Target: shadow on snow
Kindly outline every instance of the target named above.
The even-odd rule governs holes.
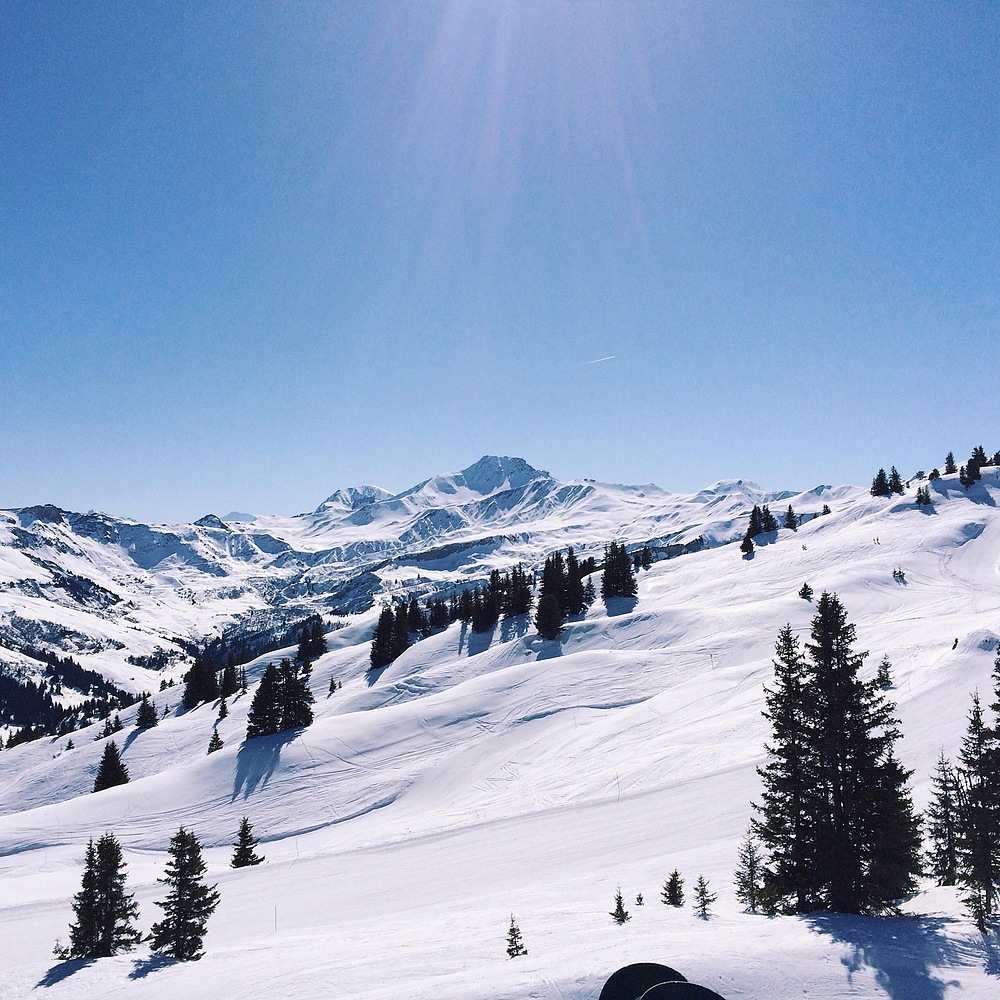
[[[850,947],[850,953],[842,959],[850,983],[854,974],[866,966],[874,969],[877,982],[893,1000],[944,1000],[947,990],[959,984],[937,978],[935,970],[943,966],[962,964],[962,948],[945,934],[945,928],[957,922],[951,918],[929,917],[854,917],[837,914],[815,914],[805,919],[814,930]]]
[[[293,729],[272,736],[260,737],[246,741],[241,745],[237,754],[236,771],[231,801],[235,800],[241,793],[245,801],[260,786],[266,785],[278,764],[282,747],[293,741],[300,733],[302,729]]]
[[[93,964],[96,959],[88,958],[86,959],[73,959],[59,962],[51,967],[36,985],[38,987],[52,987],[62,982],[77,972]]]

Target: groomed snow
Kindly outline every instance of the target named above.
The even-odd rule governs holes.
[[[979,936],[949,890],[925,886],[898,919],[757,917],[742,913],[731,888],[737,848],[750,816],[767,728],[761,712],[776,634],[785,621],[807,636],[814,606],[796,596],[803,582],[839,593],[872,672],[884,653],[890,655],[904,740],[898,746],[922,808],[939,750],[955,755],[974,688],[988,694],[1000,622],[1000,481],[987,469],[982,485],[966,493],[951,478],[931,484],[935,507],[921,511],[907,498],[875,499],[853,489],[830,501],[833,512],[759,545],[749,561],[732,544],[661,562],[641,574],[637,605],[596,606],[557,642],[540,641],[527,620],[499,625],[491,636],[473,636],[458,624],[412,647],[390,667],[370,677],[365,671],[375,610],[331,636],[331,650],[313,666],[317,721],[305,731],[241,745],[250,696],[235,699],[218,729],[227,746],[209,757],[204,753],[216,715],[213,705],[170,717],[149,732],[127,729],[117,737],[133,782],[95,795],[88,793],[104,745],[88,733],[21,746],[0,756],[0,996],[57,998],[186,996],[448,1000],[595,1000],[611,972],[632,961],[665,962],[729,999],[891,997],[895,1000],[986,1000],[1000,989],[1000,943]],[[187,965],[152,960],[147,949],[86,964],[59,964],[51,955],[56,938],[66,939],[86,840],[112,830],[123,844],[144,930],[156,919],[168,839],[182,823],[197,833],[223,900],[210,922],[204,959]],[[660,887],[675,866],[692,886],[702,873],[720,897],[708,922],[660,903]],[[257,869],[228,869],[232,843],[242,815],[248,815],[268,861]],[[508,960],[504,940],[513,912],[530,954]],[[633,919],[619,928],[608,916],[619,884]],[[179,703],[177,687],[155,696],[158,706]],[[330,677],[344,681],[343,689],[327,697]],[[248,669],[255,682],[266,660]]]

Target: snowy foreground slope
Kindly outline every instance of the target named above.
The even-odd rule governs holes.
[[[541,641],[527,620],[500,624],[492,635],[474,636],[458,624],[414,646],[383,672],[365,674],[374,609],[329,636],[331,650],[313,666],[316,722],[303,731],[241,745],[250,695],[236,699],[218,728],[227,746],[210,757],[204,753],[217,712],[212,705],[170,717],[150,732],[122,732],[131,784],[89,795],[104,741],[45,739],[3,752],[0,783],[0,997],[287,997],[595,1000],[610,972],[631,961],[663,961],[728,998],[993,998],[1000,992],[1000,944],[977,933],[949,890],[926,887],[895,920],[831,916],[763,918],[742,914],[730,887],[738,844],[748,821],[767,729],[761,714],[775,636],[785,621],[807,635],[814,606],[796,596],[803,582],[839,594],[872,670],[884,653],[892,660],[903,738],[897,750],[911,769],[917,806],[926,804],[930,774],[940,750],[955,755],[973,690],[988,691],[1000,624],[1000,480],[992,468],[969,493],[949,477],[931,484],[933,508],[846,490],[828,515],[776,536],[745,561],[731,544],[658,563],[640,575],[638,604],[594,607],[556,642]],[[86,965],[57,963],[51,953],[55,938],[66,940],[86,840],[112,830],[123,844],[144,930],[157,918],[167,841],[182,822],[198,835],[223,899],[209,926],[204,959],[185,965],[151,959],[147,949]],[[663,881],[676,866],[692,885],[702,873],[720,897],[708,922],[658,902]],[[230,847],[242,815],[249,816],[268,861],[258,868],[229,870]],[[504,951],[510,913],[515,913],[530,954],[510,961]],[[608,916],[619,884],[633,919],[619,928]],[[156,696],[159,707],[179,701],[176,687]],[[331,676],[345,685],[327,697]],[[267,660],[247,671],[255,682]]]

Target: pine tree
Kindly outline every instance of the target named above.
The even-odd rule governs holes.
[[[872,496],[879,497],[890,496],[890,490],[889,481],[886,475],[884,468],[880,468],[873,480],[870,492]]]
[[[584,587],[584,598],[585,608],[589,608],[596,601],[596,590],[592,578],[588,577]]]
[[[760,815],[754,828],[771,855],[771,865],[764,871],[764,901],[768,909],[780,909],[786,900],[793,899],[794,911],[806,912],[816,894],[809,840],[811,829],[816,771],[811,748],[806,665],[797,639],[789,622],[779,633],[775,648],[773,689],[765,688],[766,708],[764,715],[772,725],[772,742],[764,747],[769,762],[757,771],[763,780],[762,803],[753,807]]]
[[[279,696],[280,682],[278,672],[272,662],[266,668],[253,698],[247,719],[246,740],[275,734],[280,731],[280,707]]]
[[[734,876],[736,898],[752,913],[756,913],[762,904],[764,866],[760,845],[754,834],[752,824],[739,848],[739,860]]]
[[[224,743],[218,732],[218,730],[213,728],[207,749],[207,754],[211,754],[223,748]]]
[[[370,669],[378,669],[387,665],[392,662],[392,639],[394,627],[394,617],[391,607],[387,605],[382,608],[372,639],[370,655]]]
[[[717,896],[709,891],[709,883],[703,876],[699,875],[696,885],[694,909],[696,914],[703,920],[708,920],[711,905],[716,901]]]
[[[832,513],[831,509],[828,504],[824,504],[821,511],[822,516],[828,515]]]
[[[571,546],[567,549],[566,564],[566,571],[564,597],[564,613],[568,616],[580,615],[586,608],[583,580],[579,563]]]
[[[186,710],[191,709],[201,703],[214,700],[220,694],[215,670],[205,657],[199,655],[193,664],[185,675],[185,688],[183,696],[183,705]]]
[[[510,590],[507,605],[507,617],[513,617],[529,613],[533,603],[531,587],[522,565],[518,564],[511,572]]]
[[[557,638],[563,629],[563,616],[557,598],[547,594],[539,599],[534,623],[538,633],[542,638],[551,640]]]
[[[101,760],[92,791],[98,792],[108,788],[127,783],[129,779],[128,769],[122,761],[118,747],[114,740],[110,740],[106,746]]]
[[[749,529],[743,540],[740,547],[740,550],[746,558],[752,557],[754,552],[754,544]]]
[[[963,900],[981,931],[985,932],[1000,912],[1000,776],[997,772],[998,750],[996,736],[986,727],[978,694],[974,695],[966,734],[959,750],[960,766],[956,772],[960,822],[958,845],[959,881],[966,891]]]
[[[520,929],[516,922],[514,915],[511,913],[511,919],[510,926],[507,937],[507,951],[508,957],[513,958],[528,954],[527,949],[524,947]]]
[[[409,648],[410,642],[408,623],[408,609],[406,604],[399,604],[396,609],[391,636],[390,661],[393,661]]]
[[[894,685],[892,679],[891,673],[892,665],[887,654],[884,655],[877,668],[875,683],[880,691],[886,691],[892,689]]]
[[[854,630],[836,596],[824,593],[818,603],[805,663],[792,668],[776,662],[778,685],[768,696],[768,714],[775,732],[773,746],[766,747],[770,762],[761,772],[765,784],[757,830],[772,858],[765,880],[765,897],[777,908],[789,898],[798,913],[821,907],[851,914],[883,911],[910,891],[919,865],[919,826],[906,785],[909,775],[894,757],[893,748],[899,734],[891,707],[874,681],[863,682],[858,674],[864,657],[853,652]],[[780,645],[787,645],[788,633],[783,633]]]
[[[158,716],[155,708],[149,700],[149,694],[143,693],[138,711],[136,717],[136,724],[137,728],[145,730],[156,726],[158,722]]]
[[[93,839],[88,844],[81,890],[75,895],[73,908],[76,921],[70,928],[70,945],[66,956],[78,958],[109,957],[134,946],[142,938],[132,922],[138,917],[138,906],[132,895],[125,892],[126,870],[120,843],[109,832],[99,839],[95,848]]]
[[[614,597],[633,598],[637,597],[637,585],[631,560],[623,543],[611,542],[605,548],[601,587],[601,597],[606,601]]]
[[[315,700],[307,682],[307,675],[287,659],[282,659],[279,671],[280,685],[281,683],[279,731],[310,726],[314,717],[312,706]]]
[[[670,875],[664,885],[662,892],[662,900],[664,904],[679,907],[683,906],[684,900],[684,890],[683,892],[684,879],[680,876],[679,871],[675,869]]]
[[[956,777],[950,763],[942,752],[939,757],[932,781],[934,795],[926,811],[926,828],[930,844],[928,852],[929,872],[939,886],[955,885],[959,877],[959,844],[960,830],[958,810],[958,787]]]
[[[778,524],[768,505],[765,504],[761,509],[761,527],[762,533],[774,532],[778,530]]]
[[[629,920],[630,916],[628,911],[624,909],[623,899],[620,887],[616,890],[615,905],[615,909],[610,914],[616,922],[620,925]]]
[[[933,503],[930,493],[929,487],[923,486],[917,489],[915,501],[918,506],[931,506]]]
[[[154,903],[164,910],[164,919],[152,925],[151,933],[153,950],[179,960],[191,960],[200,958],[208,919],[217,906],[219,895],[215,886],[207,887],[202,879],[206,869],[202,856],[200,844],[194,834],[181,827],[171,840],[168,850],[170,857],[164,878],[157,880],[169,886],[166,900]]]
[[[945,474],[953,474],[958,471],[956,465],[953,452],[949,451],[946,457],[944,470]]]
[[[764,531],[763,527],[762,512],[759,505],[754,505],[751,511],[747,533],[747,538],[752,538],[756,537]]]
[[[786,529],[797,530],[798,524],[798,519],[790,503],[785,515],[783,526]]]
[[[238,868],[258,865],[265,859],[256,853],[255,849],[259,842],[252,834],[252,826],[249,821],[248,817],[242,817],[230,864],[232,868]]]
[[[814,593],[813,588],[808,583],[804,583],[798,592],[798,596],[804,600],[811,601]]]
[[[234,654],[230,652],[227,659],[227,662],[223,670],[219,687],[219,692],[221,697],[226,698],[231,697],[239,691],[240,685]]]
[[[229,711],[226,697],[222,696],[219,701],[218,718],[221,721],[228,717]]]
[[[888,481],[888,486],[890,494],[904,494],[904,487],[900,475],[895,466],[892,466]]]

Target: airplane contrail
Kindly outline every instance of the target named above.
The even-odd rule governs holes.
[[[603,362],[605,361],[614,360],[616,356],[607,356],[582,363],[585,365],[591,365]]]

